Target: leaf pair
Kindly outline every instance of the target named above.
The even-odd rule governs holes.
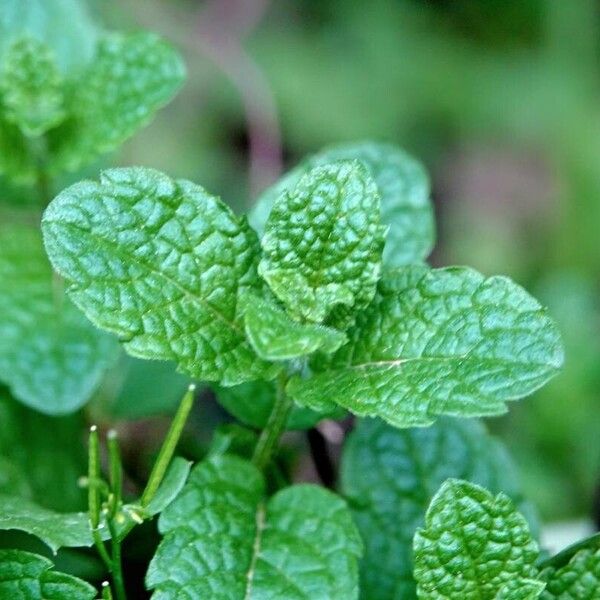
[[[434,498],[427,512],[425,526],[417,531],[414,539],[415,577],[418,583],[417,594],[422,600],[457,600],[464,597],[486,600],[534,600],[538,598],[545,600],[596,600],[600,588],[600,550],[596,547],[577,550],[565,566],[540,570],[537,564],[539,553],[538,546],[531,536],[525,519],[515,508],[511,500],[502,493],[495,496],[485,489],[470,482],[450,479],[441,488]]]
[[[52,176],[68,171],[74,171],[90,163],[102,154],[115,150],[126,139],[150,120],[155,111],[170,100],[183,81],[184,69],[179,56],[170,46],[153,34],[141,33],[126,35],[115,33],[104,35],[97,44],[92,62],[82,71],[61,72],[53,52],[43,39],[27,31],[13,40],[3,54],[0,66],[0,104],[2,108],[0,120],[0,171],[18,182],[32,184],[40,177],[40,173]]]

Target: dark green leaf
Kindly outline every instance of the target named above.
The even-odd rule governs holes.
[[[0,550],[0,598],[8,600],[92,600],[97,597],[95,589],[87,583],[73,576],[52,570],[53,565],[51,561],[41,556],[27,552],[16,550]]]
[[[46,414],[58,415],[74,411],[87,402],[99,383],[106,368],[112,361],[118,350],[115,340],[93,328],[62,292],[60,281],[54,278],[43,248],[41,237],[37,229],[21,226],[0,226],[0,279],[2,286],[0,293],[0,379],[10,386],[14,396],[22,402]]]
[[[256,271],[259,252],[257,239],[245,220],[236,218],[226,205],[199,186],[184,180],[175,181],[152,169],[125,168],[103,172],[99,183],[89,181],[78,183],[62,192],[49,206],[42,220],[47,251],[56,269],[67,279],[69,295],[94,324],[119,335],[129,353],[140,358],[176,361],[180,370],[202,380],[219,381],[226,386],[261,377],[272,378],[279,368],[258,358],[245,338],[239,296],[260,289],[262,285]]]
[[[425,267],[410,267],[388,272],[383,277],[376,297],[370,306],[358,316],[356,324],[348,333],[349,341],[326,363],[322,359],[316,366],[322,371],[304,379],[296,376],[288,384],[288,393],[299,403],[315,409],[333,401],[360,416],[378,416],[398,427],[430,425],[439,414],[467,417],[497,415],[506,411],[505,403],[531,394],[557,373],[563,362],[563,350],[558,330],[539,303],[520,287],[505,277],[486,278],[469,268],[429,269]]]
[[[365,169],[356,162],[340,162],[315,168],[302,177],[294,189],[285,191],[275,203],[268,219],[262,243],[264,254],[258,270],[290,314],[297,319],[321,322],[339,305],[357,308],[366,307],[373,297],[380,274],[385,228],[380,225],[380,203],[376,185]]]
[[[486,432],[482,424],[477,421],[442,418],[429,428],[397,429],[377,419],[359,420],[355,429],[345,443],[341,466],[341,492],[349,499],[354,519],[365,543],[365,555],[361,565],[361,592],[363,600],[410,600],[417,597],[413,578],[412,539],[417,527],[423,524],[424,515],[433,495],[447,478],[457,478],[469,480],[489,488],[494,494],[502,491],[509,495],[529,518],[530,523],[536,523],[530,505],[524,503],[515,469],[504,447]]]
[[[361,552],[361,543],[344,502],[329,491],[310,485],[298,485],[284,489],[267,501],[265,497],[265,483],[260,472],[248,462],[233,456],[218,456],[195,467],[183,492],[161,515],[159,528],[164,537],[150,565],[146,580],[148,587],[155,590],[155,596],[164,599],[179,598],[184,594],[200,598],[243,600],[270,598],[301,600],[316,598],[350,600],[358,597],[357,576],[357,560]]]

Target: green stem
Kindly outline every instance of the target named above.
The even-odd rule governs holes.
[[[157,459],[154,465],[147,484],[142,495],[140,503],[142,507],[147,507],[153,498],[163,479],[174,453],[189,414],[193,405],[194,399],[195,385],[191,384],[188,389],[182,400],[161,448]]]
[[[109,528],[112,542],[112,568],[111,572],[115,591],[115,596],[117,600],[126,600],[126,596],[122,566],[121,549],[121,543],[118,538],[113,519],[108,519]]]
[[[122,496],[122,482],[123,480],[121,459],[116,431],[111,429],[107,435],[107,440],[109,459],[109,478],[111,494],[109,505],[110,509],[110,519],[114,518],[121,506]]]
[[[279,377],[277,383],[277,391],[275,401],[270,415],[265,427],[262,431],[257,442],[253,455],[252,460],[255,466],[262,470],[270,461],[282,434],[285,429],[289,414],[293,405],[293,401],[287,395],[285,389],[288,379],[288,375],[283,371]]]
[[[108,581],[104,581],[102,584],[102,600],[113,600],[112,592]]]
[[[100,459],[99,438],[97,428],[95,425],[90,428],[88,453],[88,507],[90,524],[93,540],[99,554],[106,566],[110,571],[112,567],[111,561],[99,531],[101,506],[100,495],[100,487],[98,484],[101,478],[100,467]]]

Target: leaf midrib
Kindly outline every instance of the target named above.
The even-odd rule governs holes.
[[[264,502],[260,502],[257,506],[255,518],[256,527],[252,550],[252,555],[249,567],[246,576],[246,583],[244,600],[251,600],[252,594],[253,583],[256,566],[261,549],[262,535],[266,525],[265,518],[266,507]]]

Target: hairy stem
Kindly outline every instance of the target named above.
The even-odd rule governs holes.
[[[287,395],[285,389],[289,376],[285,373],[281,373],[277,382],[277,392],[275,402],[273,408],[266,425],[259,438],[253,454],[252,461],[261,471],[270,461],[274,451],[285,428],[289,414],[293,405],[293,401]]]

